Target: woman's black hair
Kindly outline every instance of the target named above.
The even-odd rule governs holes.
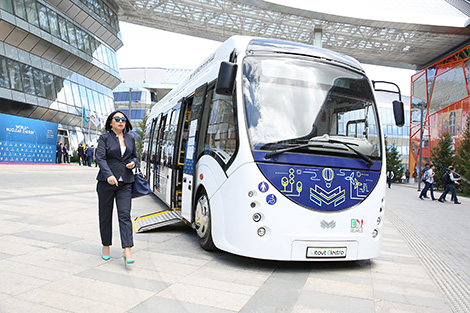
[[[127,123],[126,121],[124,133],[125,132],[130,132],[133,128],[131,124],[130,120],[122,111],[118,110],[117,110],[113,112],[108,116],[105,127],[106,131],[110,132],[112,130],[111,125],[112,119],[116,113],[120,113],[124,115],[125,118],[127,118]]]

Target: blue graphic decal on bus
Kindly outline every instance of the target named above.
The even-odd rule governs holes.
[[[258,166],[271,183],[283,194],[295,202],[312,209],[324,211],[337,211],[349,208],[359,203],[367,197],[370,192],[375,186],[379,178],[380,172],[354,169],[347,169],[324,167],[312,167],[276,164],[272,164],[258,163]]]
[[[259,191],[263,193],[267,192],[269,188],[269,185],[265,182],[261,182],[258,186]]]

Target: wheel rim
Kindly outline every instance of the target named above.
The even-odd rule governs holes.
[[[202,195],[198,200],[197,202],[195,215],[196,219],[196,230],[199,237],[202,238],[205,236],[208,230],[209,226],[210,219],[209,214],[209,207],[208,200],[206,196],[207,195]]]

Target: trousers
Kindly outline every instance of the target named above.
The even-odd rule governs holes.
[[[129,247],[133,247],[133,234],[131,218],[130,214],[131,210],[132,196],[132,183],[127,183],[119,182],[119,186],[111,185],[106,182],[98,181],[97,186],[98,199],[99,217],[99,225],[102,244],[104,246],[108,246],[112,245],[112,220],[114,201],[116,202],[117,212],[118,217],[121,243],[122,248]]]
[[[445,189],[443,193],[441,195],[439,199],[440,200],[445,200],[445,198],[448,192],[451,192],[453,201],[456,202],[458,202],[456,190],[454,185],[452,184],[447,184]]]
[[[427,191],[430,190],[430,192],[432,200],[435,200],[433,187],[433,183],[425,182],[425,186],[424,188],[421,192],[419,197],[422,198],[420,197],[426,196]]]

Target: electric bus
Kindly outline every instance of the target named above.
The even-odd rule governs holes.
[[[327,50],[297,43],[268,39],[236,36],[227,40],[181,83],[151,109],[146,129],[141,167],[154,193],[168,206],[168,210],[137,218],[134,223],[153,217],[169,214],[194,228],[204,250],[220,249],[238,255],[261,259],[322,261],[327,260],[361,260],[378,256],[381,244],[385,201],[385,147],[374,94],[374,85],[356,60]],[[394,100],[396,125],[402,126],[404,121],[403,102]],[[167,218],[154,223],[164,225]]]

